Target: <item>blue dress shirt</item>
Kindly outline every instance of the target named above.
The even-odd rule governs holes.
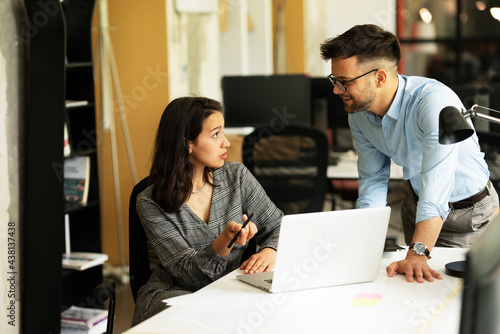
[[[349,123],[358,154],[359,192],[357,207],[368,207],[385,206],[387,202],[387,189],[390,173],[391,157],[396,164],[403,166],[403,178],[409,180],[415,192],[419,197],[417,208],[416,223],[438,216],[445,220],[450,210],[448,203],[463,200],[481,191],[487,184],[489,177],[489,171],[480,148],[476,134],[460,143],[449,145],[441,145],[438,141],[439,112],[445,107],[453,106],[460,110],[465,109],[459,97],[449,88],[436,80],[421,77],[399,75],[398,89],[391,106],[383,118],[369,111],[365,111],[349,114]]]

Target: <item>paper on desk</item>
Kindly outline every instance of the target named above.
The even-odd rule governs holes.
[[[179,306],[174,308],[170,308],[157,314],[126,332],[130,334],[139,334],[152,333],[156,334],[169,333],[209,334],[225,334],[230,332],[221,328],[221,325],[227,324],[227,319],[220,318],[227,316],[226,310],[219,310],[209,307],[205,307],[205,309]]]
[[[353,307],[349,309],[333,303],[327,307],[313,308],[307,304],[295,304],[282,307],[278,304],[273,304],[269,298],[258,301],[249,302],[245,300],[234,300],[235,305],[227,305],[223,307],[207,307],[206,303],[204,307],[176,306],[171,309],[174,313],[170,314],[168,319],[169,329],[173,332],[170,318],[178,322],[185,333],[216,333],[220,334],[227,333],[317,333],[324,332],[324,328],[332,328],[339,332],[366,332],[373,328],[382,329],[387,326],[386,319],[381,314],[387,310],[379,309]],[[271,295],[285,297],[287,293]],[[362,323],[358,320],[362,318]]]
[[[242,282],[237,279],[236,275],[242,273],[239,271],[229,274],[235,277],[215,281],[208,286],[199,290],[195,293],[171,298],[162,301],[169,305],[188,306],[195,306],[200,303],[214,306],[218,305],[225,306],[228,300],[234,300],[238,298],[243,298],[243,300],[252,300],[262,298],[269,298],[272,294],[264,291]]]
[[[212,307],[223,307],[227,304],[228,300],[235,300],[242,299],[248,301],[266,299],[272,296],[273,294],[258,290],[254,290],[249,292],[244,290],[242,291],[234,291],[223,289],[209,289],[205,290],[200,290],[195,293],[171,298],[162,301],[168,305],[175,306],[195,307],[203,304],[206,309],[206,305],[210,305]],[[249,286],[250,289],[257,289],[252,287]]]

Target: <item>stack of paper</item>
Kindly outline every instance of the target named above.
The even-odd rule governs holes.
[[[102,264],[109,259],[107,254],[86,252],[72,252],[68,254],[63,254],[62,264],[64,268],[68,269],[83,270]]]
[[[101,334],[106,332],[108,312],[106,310],[89,308],[74,306],[72,306],[61,313],[61,334]]]

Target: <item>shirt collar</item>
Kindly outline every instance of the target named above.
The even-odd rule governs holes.
[[[403,92],[404,90],[405,81],[403,77],[404,76],[402,76],[398,74],[398,86],[397,91],[392,103],[391,104],[388,111],[385,116],[388,116],[396,120],[398,119],[400,110],[401,110]]]

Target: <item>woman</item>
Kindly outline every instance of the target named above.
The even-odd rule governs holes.
[[[159,259],[147,284],[138,290],[133,326],[166,308],[162,300],[196,291],[239,267],[246,273],[260,272],[273,270],[280,224],[283,213],[271,202],[258,182],[241,163],[233,162],[225,163],[229,143],[223,134],[224,122],[220,103],[204,97],[182,97],[171,102],[162,115],[156,137],[153,160],[150,174],[153,184],[137,197],[137,210],[149,242]],[[261,250],[242,263],[241,258],[248,242],[252,237]],[[250,212],[254,214],[251,222],[242,230],[242,223]],[[240,229],[240,234],[233,247],[227,247]]]

